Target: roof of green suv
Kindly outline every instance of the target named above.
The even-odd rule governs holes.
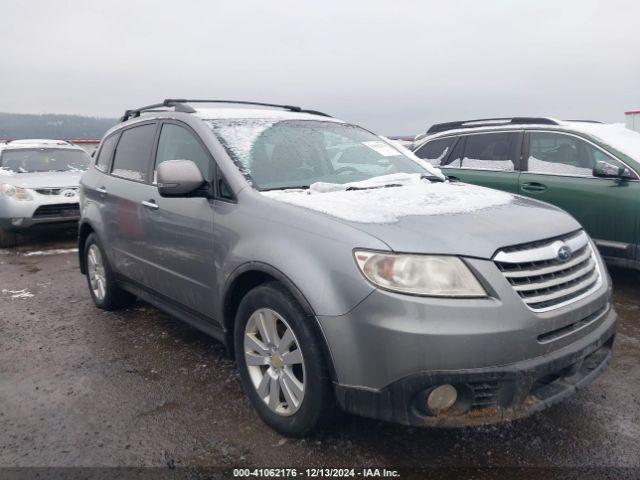
[[[498,123],[490,125],[486,124],[477,127],[469,126],[444,130],[417,138],[411,149],[415,150],[427,142],[434,139],[465,134],[496,131],[521,130],[548,130],[579,135],[593,142],[626,162],[633,163],[636,167],[640,167],[640,134],[627,128],[622,124],[608,124],[586,121],[566,121],[549,119],[541,119],[540,123]],[[543,121],[548,120],[549,124]]]

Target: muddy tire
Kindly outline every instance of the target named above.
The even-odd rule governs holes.
[[[17,246],[18,242],[18,237],[17,232],[8,230],[0,229],[0,248],[4,248],[13,247]]]
[[[95,305],[99,308],[110,311],[125,308],[135,302],[136,297],[128,292],[125,291],[118,285],[103,248],[96,235],[92,233],[86,239],[84,251],[84,261],[86,266],[87,272],[86,276],[91,296]]]
[[[254,288],[242,299],[237,313],[234,330],[235,355],[244,389],[252,404],[264,422],[283,435],[291,437],[305,437],[317,431],[338,414],[332,385],[321,343],[312,326],[313,319],[308,316],[288,290],[280,282],[271,282]]]

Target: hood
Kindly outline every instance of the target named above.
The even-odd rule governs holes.
[[[490,259],[501,248],[545,239],[563,235],[581,228],[580,224],[569,215],[556,207],[523,197],[511,195],[512,202],[505,205],[484,208],[477,211],[447,215],[416,215],[404,217],[394,224],[373,224],[351,223],[354,227],[364,231],[385,242],[395,252],[449,254]]]
[[[7,183],[19,187],[34,189],[52,187],[50,188],[73,187],[78,187],[81,175],[85,172],[81,171],[46,172],[15,173],[4,169],[0,174],[0,183]]]
[[[484,258],[491,258],[498,249],[505,247],[563,235],[581,228],[577,221],[556,207],[520,196],[476,186],[458,183],[401,182],[397,177],[392,183],[399,186],[383,188],[380,179],[376,179],[374,189],[360,184],[349,184],[337,190],[335,184],[314,185],[308,190],[282,191],[270,191],[263,194],[280,201],[318,212],[373,236],[388,245],[391,250],[399,252],[416,253],[451,254]],[[358,185],[356,190],[346,190],[354,185]]]

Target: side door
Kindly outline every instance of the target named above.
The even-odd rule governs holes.
[[[142,285],[146,284],[146,270],[145,256],[148,233],[144,228],[143,221],[147,208],[143,203],[153,189],[150,183],[149,171],[151,163],[151,156],[158,123],[153,121],[134,125],[122,130],[114,154],[110,172],[110,177],[105,186],[106,209],[104,216],[107,220],[106,227],[106,242],[111,248],[113,265],[118,273]]]
[[[186,125],[176,121],[163,121],[160,127],[153,163],[150,173],[154,184],[144,200],[150,207],[145,210],[141,222],[146,234],[144,258],[146,264],[148,285],[157,293],[193,311],[212,317],[214,313],[214,289],[216,274],[213,251],[213,199],[198,197],[165,198],[159,195],[155,182],[157,166],[163,161],[176,159],[191,160],[197,164],[207,182],[213,181],[214,161],[197,134]]]
[[[520,171],[521,160],[522,132],[518,131],[503,132],[471,133],[455,137],[446,137],[428,142],[416,151],[416,155],[430,161],[436,166],[442,168],[446,175],[455,180],[516,193],[518,189],[518,178]]]
[[[519,189],[521,194],[553,204],[565,210],[576,218],[591,236],[605,256],[631,260],[635,258],[635,242],[638,220],[638,199],[640,195],[640,185],[639,180],[593,177],[593,168],[596,161],[604,161],[617,166],[623,166],[623,163],[598,146],[578,136],[567,133],[533,130],[525,135],[526,171],[520,175]]]

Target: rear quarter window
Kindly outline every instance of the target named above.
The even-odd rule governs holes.
[[[113,154],[117,140],[117,135],[114,134],[104,140],[100,149],[97,156],[96,160],[95,165],[97,169],[103,172],[108,172]]]
[[[147,124],[126,129],[122,133],[119,141],[117,145],[113,162],[112,174],[124,178],[132,180],[146,182],[148,178],[149,164],[153,147],[156,125],[154,124]]]

